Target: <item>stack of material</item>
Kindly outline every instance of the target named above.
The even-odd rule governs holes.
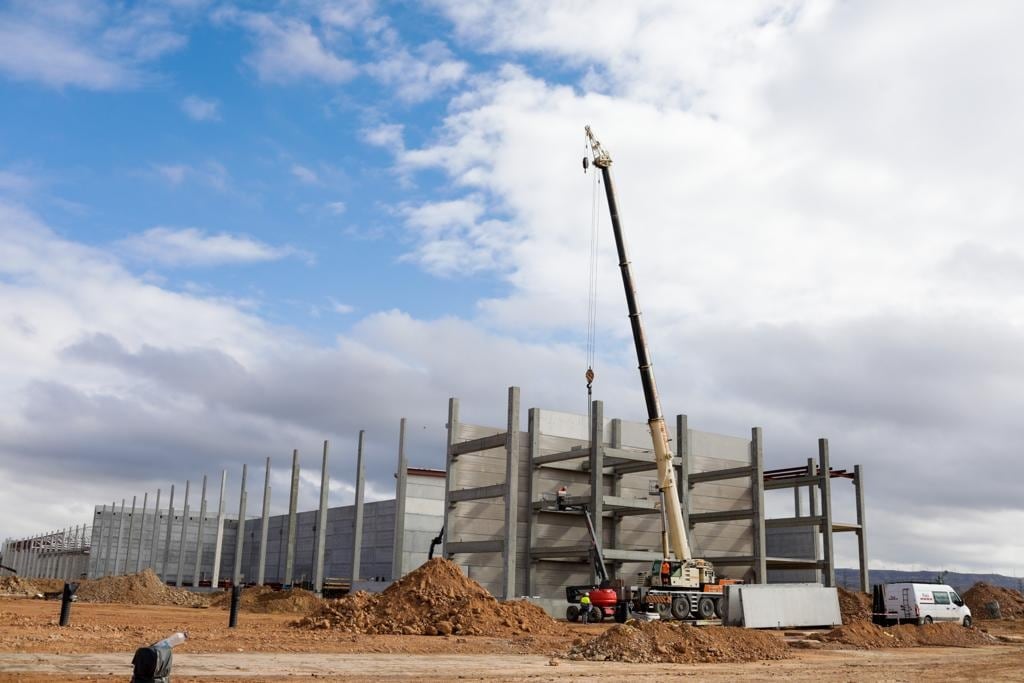
[[[243,612],[258,613],[294,613],[307,614],[323,606],[323,601],[313,593],[303,589],[275,590],[267,586],[255,586],[243,589],[240,600],[240,608]],[[210,606],[228,608],[231,600],[231,592],[224,592],[213,599]]]
[[[1012,589],[992,585],[982,582],[978,582],[963,595],[964,600],[971,611],[974,619],[991,619],[995,618],[1010,619],[1019,619],[1024,618],[1024,594]],[[993,602],[997,604],[997,609],[992,609]]]
[[[973,647],[996,643],[996,639],[977,629],[964,627],[953,623],[939,623],[920,625],[902,625],[882,628],[867,621],[860,621],[836,628],[827,633],[812,635],[810,638],[834,645],[839,649],[866,649],[899,648],[927,646],[962,647]]]
[[[192,607],[206,605],[206,598],[183,589],[169,587],[149,568],[137,574],[107,577],[83,582],[77,592],[78,599],[83,602],[97,602],[142,605],[172,605]]]
[[[296,622],[295,626],[302,628],[336,629],[343,632],[372,634],[513,636],[528,633],[556,633],[563,629],[540,608],[525,601],[500,602],[478,583],[465,577],[457,565],[443,558],[434,558],[378,594],[358,593],[328,603],[309,616]]]
[[[784,659],[790,656],[787,645],[782,639],[770,633],[733,627],[696,627],[680,622],[662,621],[640,622],[632,620],[624,624],[615,625],[596,638],[588,641],[577,641],[567,654],[570,659],[643,663],[747,662],[751,661]]]

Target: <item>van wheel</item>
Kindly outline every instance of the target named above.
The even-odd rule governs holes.
[[[967,615],[963,617],[963,626],[966,627],[970,627],[972,624],[972,620],[971,616]]]
[[[933,623],[933,618],[929,615],[924,617],[924,621],[923,619],[924,624],[929,624],[929,625]]]

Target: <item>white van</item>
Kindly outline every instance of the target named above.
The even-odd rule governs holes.
[[[891,583],[882,585],[885,611],[884,618],[885,623],[914,623],[921,624],[948,621],[970,626],[972,622],[971,612],[962,599],[951,586],[939,584],[900,583]]]

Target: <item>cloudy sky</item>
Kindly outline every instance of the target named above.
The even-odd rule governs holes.
[[[769,468],[801,464],[826,435],[836,467],[865,466],[873,566],[961,569],[1023,574],[1024,303],[1023,92],[1020,3],[731,2],[402,2],[304,0],[236,4],[204,0],[110,3],[0,2],[0,502],[0,538],[86,522],[93,504],[167,488],[227,469],[233,491],[243,462],[259,481],[265,457],[274,457],[275,508],[283,505],[290,451],[299,448],[305,472],[304,501],[312,508],[322,440],[332,440],[333,505],[350,501],[356,435],[366,429],[370,498],[391,496],[400,417],[408,417],[413,464],[441,467],[447,397],[460,396],[465,421],[501,425],[507,386],[520,385],[525,405],[584,413],[588,268],[594,179],[582,173],[583,125],[590,122],[611,153],[666,414],[686,413],[696,429],[739,435],[764,427]],[[607,221],[602,214],[598,276],[596,388],[610,416],[645,418]],[[852,519],[847,487],[840,487],[837,516]],[[838,547],[840,564],[855,563],[853,538]]]

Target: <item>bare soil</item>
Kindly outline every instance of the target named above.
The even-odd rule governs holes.
[[[987,606],[993,602],[998,602],[1001,619],[1024,619],[1024,594],[1016,590],[992,585],[982,582],[978,582],[962,595],[964,600],[970,609],[973,617],[977,620],[992,619]]]
[[[240,610],[247,612],[262,613],[273,613],[308,614],[323,606],[323,601],[314,593],[303,589],[277,590],[267,586],[253,586],[242,590],[239,606]],[[226,609],[230,608],[231,596],[230,592],[216,594],[210,602],[210,606]]]
[[[790,656],[789,648],[782,639],[770,633],[735,627],[710,626],[696,627],[677,622],[659,621],[646,622],[630,621],[624,624],[616,624],[596,638],[586,640],[579,637],[567,655],[572,659],[645,663],[745,662],[763,660],[783,659]]]
[[[870,594],[848,590],[842,587],[837,587],[842,620],[842,624],[850,624],[859,621],[865,620],[870,621],[872,614],[872,599]]]
[[[819,640],[828,644],[861,649],[896,648],[931,646],[960,647],[973,647],[991,645],[997,642],[996,638],[979,629],[951,623],[938,623],[921,625],[900,625],[888,627],[881,627],[866,621],[858,621],[851,624],[841,626],[826,633],[812,635],[810,639]]]

